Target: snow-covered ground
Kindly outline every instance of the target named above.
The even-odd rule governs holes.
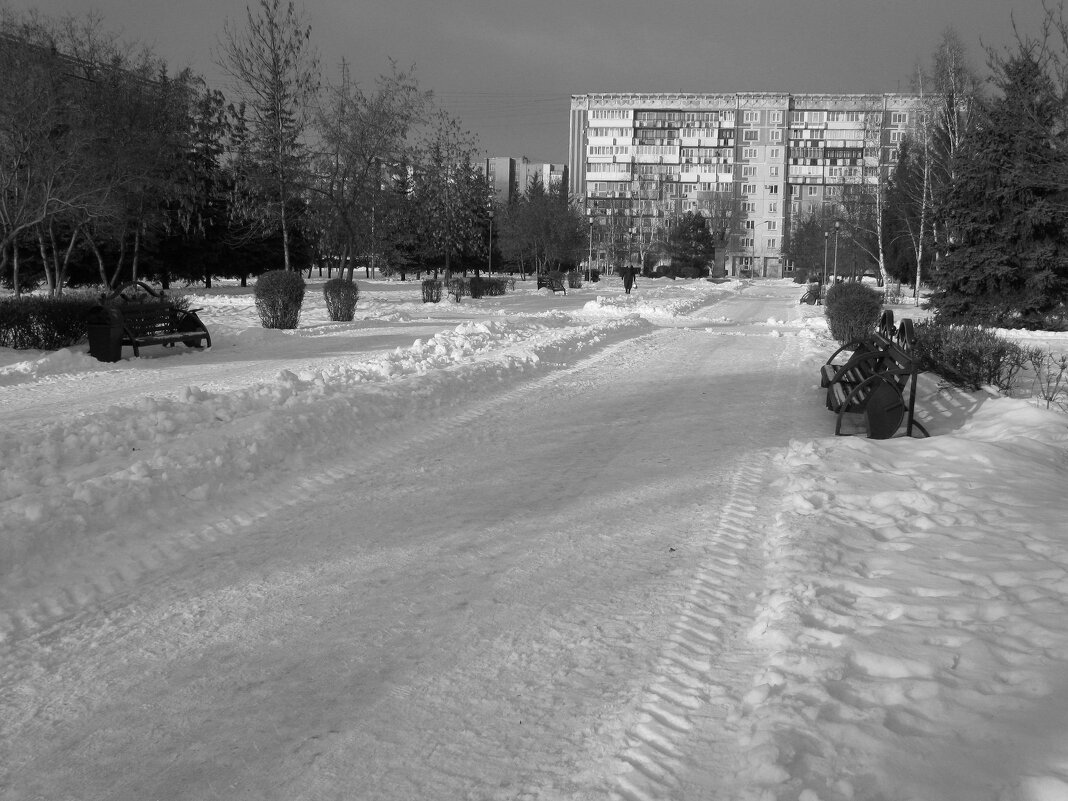
[[[249,289],[190,290],[214,339],[209,352],[146,348],[141,359],[99,364],[79,348],[52,354],[0,351],[0,800],[30,799],[735,799],[757,801],[1065,801],[1068,790],[1068,417],[1025,400],[952,390],[923,375],[918,407],[931,439],[836,437],[818,387],[818,366],[834,350],[818,308],[797,305],[801,288],[788,282],[641,281],[629,297],[615,280],[555,296],[520,283],[507,297],[422,305],[417,284],[365,280],[354,323],[328,322],[317,282],[310,285],[300,329],[287,333],[260,329]],[[1032,335],[1027,342],[1065,352],[1068,338]]]

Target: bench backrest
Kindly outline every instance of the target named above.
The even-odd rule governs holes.
[[[124,327],[130,335],[139,337],[171,332],[175,330],[175,313],[173,305],[169,303],[150,302],[148,303],[137,303],[117,304],[115,308],[121,313]]]

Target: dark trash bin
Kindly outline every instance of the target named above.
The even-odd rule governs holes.
[[[87,324],[90,355],[100,361],[109,362],[118,362],[121,358],[123,327],[121,312],[114,308],[106,306],[95,306],[89,312],[87,318]]]

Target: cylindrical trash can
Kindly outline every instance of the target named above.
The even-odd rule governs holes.
[[[105,306],[95,306],[89,312],[87,318],[87,324],[90,355],[101,361],[108,362],[118,362],[121,358],[122,336],[123,330],[121,313],[116,309]]]

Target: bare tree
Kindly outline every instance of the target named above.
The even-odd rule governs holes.
[[[423,239],[432,254],[444,256],[445,279],[451,278],[451,257],[463,251],[477,230],[482,231],[481,221],[487,212],[489,192],[484,179],[475,172],[472,161],[477,148],[474,137],[444,110],[439,109],[433,118],[426,140],[421,147],[422,158],[415,168],[414,195],[419,207]]]
[[[285,269],[292,269],[290,251],[293,214],[292,204],[299,200],[301,187],[306,186],[308,154],[303,140],[319,85],[318,59],[310,41],[310,26],[305,23],[292,2],[283,5],[281,0],[260,0],[256,13],[248,6],[246,27],[239,28],[229,20],[225,23],[219,63],[237,82],[248,116],[248,157],[240,162],[240,178],[250,184],[253,190],[245,196],[256,199],[264,226],[278,226],[282,233]]]
[[[396,178],[416,160],[416,144],[413,139],[414,130],[424,119],[431,97],[430,93],[419,89],[413,70],[397,71],[395,64],[390,75],[380,76],[373,90],[366,93],[350,79],[347,66],[343,62],[339,83],[328,88],[325,100],[316,117],[316,127],[321,145],[315,161],[314,179],[311,185],[324,248],[352,273],[352,261],[360,251],[377,253],[381,248],[388,208],[397,197],[393,187]]]

